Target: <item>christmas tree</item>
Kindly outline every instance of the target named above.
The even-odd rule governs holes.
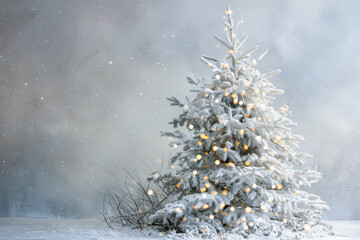
[[[324,211],[330,208],[316,195],[308,193],[303,189],[320,180],[320,172],[301,167],[309,154],[297,152],[298,142],[303,141],[303,137],[292,133],[291,127],[295,125],[288,117],[288,106],[282,106],[278,112],[272,106],[275,94],[283,94],[282,90],[276,89],[268,78],[280,73],[280,69],[264,75],[255,69],[256,61],[249,55],[258,48],[255,47],[243,52],[242,47],[247,37],[245,36],[239,40],[235,31],[242,21],[235,23],[232,18],[232,11],[229,7],[226,12],[227,19],[225,23],[226,39],[214,37],[227,48],[228,54],[224,60],[203,56],[202,61],[206,63],[213,72],[210,78],[197,78],[190,76],[186,79],[194,86],[197,96],[191,101],[182,102],[176,97],[169,98],[171,104],[182,108],[183,112],[171,122],[174,128],[184,128],[161,134],[172,139],[169,146],[183,148],[173,156],[168,170],[154,173],[151,179],[154,183],[161,183],[167,199],[165,205],[150,216],[151,223],[163,231],[174,230],[179,233],[195,229],[198,233],[214,232],[221,234],[232,232],[244,237],[253,234],[280,236],[285,232],[304,233],[319,225]],[[154,196],[154,191],[149,190],[149,197]]]

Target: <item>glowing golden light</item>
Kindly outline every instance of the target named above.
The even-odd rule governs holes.
[[[231,212],[235,211],[235,207],[231,206],[233,207],[230,207],[230,211],[233,211]]]
[[[248,145],[246,143],[244,146],[244,150],[248,150]]]
[[[176,212],[180,212],[181,210],[182,209],[178,207],[173,210]]]
[[[211,184],[209,183],[205,183],[205,187],[208,188],[210,188]]]
[[[280,190],[284,187],[283,186],[282,184],[278,184],[277,188]]]
[[[245,96],[246,93],[245,90],[242,90],[241,92],[241,96]]]
[[[214,215],[210,215],[209,217],[210,219],[214,219]]]
[[[201,133],[200,136],[200,138],[204,139],[206,136],[204,133]]]
[[[224,96],[228,96],[229,93],[225,91],[224,94]]]
[[[148,190],[147,194],[150,196],[154,194],[153,190],[149,189],[151,190]]]
[[[202,142],[200,141],[198,141],[198,145],[201,146],[202,144]]]
[[[218,165],[220,164],[220,160],[215,160],[215,164]]]
[[[252,186],[252,188],[255,188],[253,189],[257,188],[257,184],[255,182]]]
[[[233,11],[229,9],[230,10],[226,10],[226,15],[230,15],[234,12]]]
[[[215,74],[215,79],[219,80],[221,77],[218,73],[216,76]]]
[[[231,96],[231,98],[235,98],[236,97],[236,93],[232,93]]]
[[[197,160],[201,160],[202,157],[201,154],[198,154],[196,157]]]
[[[200,188],[200,192],[205,192],[206,190],[206,188],[204,187],[202,188]]]
[[[177,183],[176,186],[178,189],[180,187],[180,183]]]
[[[219,193],[217,191],[213,191],[211,194],[214,196],[215,196]]]
[[[217,151],[218,149],[219,148],[215,145],[214,147],[213,145],[213,149],[212,147],[213,151]]]
[[[184,216],[183,221],[187,221],[187,218],[185,217]]]
[[[228,68],[228,64],[226,63],[222,65],[222,67],[223,69],[227,69]]]
[[[177,143],[173,144],[173,148],[177,148],[179,146],[176,144]]]
[[[250,165],[249,161],[245,161],[245,166],[250,166]]]
[[[225,207],[225,203],[220,203],[220,207],[223,208]]]
[[[247,193],[251,191],[251,189],[247,187],[247,188],[244,189],[244,192]]]
[[[208,63],[208,66],[211,67],[214,65],[212,63]]]
[[[207,98],[209,95],[206,93],[204,96]]]
[[[227,190],[223,190],[222,193],[225,197],[226,196],[228,192]]]
[[[244,133],[244,129],[240,129],[239,132],[240,135],[243,135]]]
[[[228,150],[225,146],[223,149],[224,152],[227,152]]]
[[[194,170],[193,173],[193,175],[196,175],[198,173],[197,170]]]
[[[220,100],[219,99],[215,99],[215,103],[219,104],[220,102]]]
[[[195,125],[189,124],[188,128],[191,130],[195,127],[193,126]]]
[[[204,180],[208,180],[208,176],[204,176],[203,178]]]
[[[305,224],[304,226],[304,230],[308,231],[309,229],[310,231],[311,226],[309,224]]]
[[[252,207],[246,207],[245,210],[246,213],[250,213],[252,209],[250,208]]]

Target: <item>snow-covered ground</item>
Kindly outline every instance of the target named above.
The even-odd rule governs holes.
[[[131,240],[136,239],[141,240],[162,239],[157,233],[153,233],[150,235],[134,230],[113,231],[107,228],[105,224],[98,220],[91,219],[83,220],[33,219],[31,218],[0,218],[0,240]],[[360,239],[360,221],[331,221],[331,223],[334,227],[334,232],[338,235],[321,240],[351,240]]]

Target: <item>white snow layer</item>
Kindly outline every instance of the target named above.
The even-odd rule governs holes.
[[[137,230],[128,229],[120,231],[115,231],[108,228],[105,224],[98,220],[93,219],[79,220],[57,219],[44,219],[22,218],[0,218],[0,240],[82,240],[132,240],[134,239],[141,240],[162,239],[157,232],[145,232],[143,233]],[[360,221],[332,221],[330,222],[334,229],[335,237],[318,238],[323,240],[360,240]],[[312,238],[312,240],[316,240],[317,238]]]

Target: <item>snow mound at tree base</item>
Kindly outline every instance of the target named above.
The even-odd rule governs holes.
[[[192,231],[188,231],[183,234],[172,232],[166,235],[164,239],[171,240],[187,240],[185,239],[198,240],[204,239],[211,240],[233,240],[256,239],[266,239],[270,240],[274,239],[283,240],[288,240],[307,239],[320,238],[327,239],[332,236],[334,236],[331,225],[324,221],[319,224],[315,226],[311,229],[307,231],[302,231],[294,232],[288,229],[283,229],[271,232],[264,235],[264,233],[259,231],[248,235],[245,231],[231,231],[224,234],[218,234],[213,232],[206,229],[203,233],[199,234],[196,230]]]

